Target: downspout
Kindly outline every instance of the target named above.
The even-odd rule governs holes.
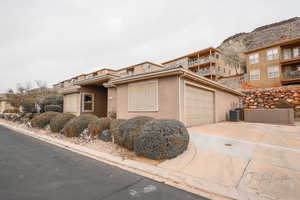
[[[182,121],[182,116],[181,111],[182,107],[181,96],[181,78],[184,77],[184,72],[178,76],[178,120],[181,121]]]

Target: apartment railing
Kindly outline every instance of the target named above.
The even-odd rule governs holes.
[[[208,56],[210,57],[203,57],[198,59],[190,60],[188,62],[188,66],[193,66],[206,63],[210,62],[214,62],[216,59],[214,57]]]
[[[292,49],[283,49],[281,55],[282,60],[289,60],[293,59],[300,58],[300,48],[296,48]]]
[[[295,79],[300,78],[300,71],[288,71],[290,72],[286,72],[282,73],[282,79],[286,80],[291,79]]]
[[[210,75],[215,75],[216,73],[216,71],[215,70],[205,69],[201,69],[203,70],[198,70],[196,73],[203,76]]]

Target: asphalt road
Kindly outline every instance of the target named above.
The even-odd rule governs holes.
[[[206,199],[164,184],[101,162],[64,149],[16,132],[0,126],[0,199],[7,200],[91,200],[123,200],[132,199],[155,200],[164,199],[169,200],[187,200]]]

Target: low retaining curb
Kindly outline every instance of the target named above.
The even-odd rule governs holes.
[[[219,199],[240,199],[241,197],[238,190],[233,187],[228,187],[215,183],[209,183],[201,179],[197,178],[181,173],[172,171],[156,166],[132,160],[124,159],[120,157],[105,153],[93,150],[86,147],[69,142],[54,138],[44,135],[37,134],[33,131],[20,127],[14,126],[0,119],[0,125],[5,126],[5,127],[18,132],[60,147],[89,157],[118,167],[138,174],[152,179],[184,190],[195,194],[218,200]]]

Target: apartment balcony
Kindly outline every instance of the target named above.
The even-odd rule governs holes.
[[[287,48],[282,50],[281,58],[280,62],[283,64],[292,64],[300,62],[300,48]]]
[[[189,60],[188,62],[188,66],[190,67],[199,65],[206,64],[211,62],[215,62],[216,60],[217,59],[211,56],[207,56],[209,57],[204,57],[197,59]]]
[[[281,79],[283,84],[296,83],[300,83],[300,71],[290,71],[282,73]]]

